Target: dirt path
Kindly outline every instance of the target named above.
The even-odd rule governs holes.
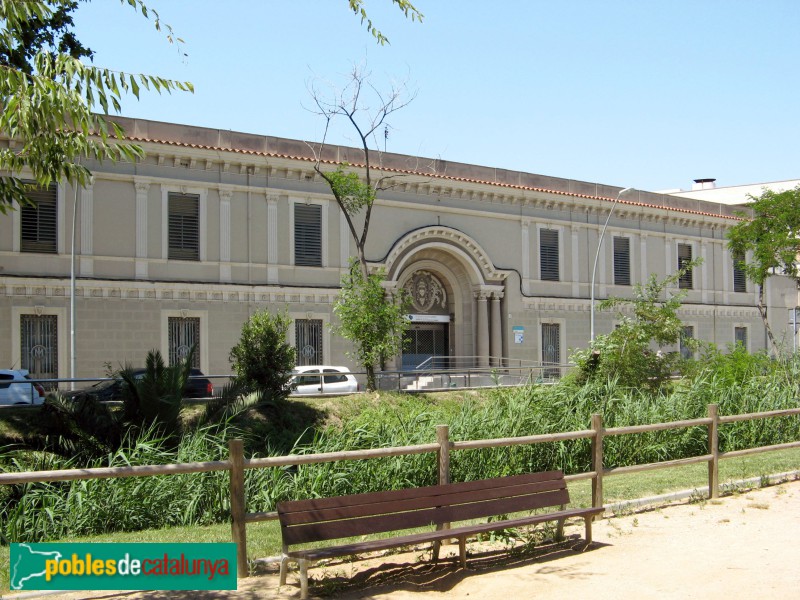
[[[434,566],[418,560],[425,552],[392,555],[368,561],[335,563],[311,570],[313,594],[332,596],[339,600],[378,598],[390,600],[419,600],[435,598],[506,600],[531,597],[540,600],[571,598],[615,599],[682,598],[800,598],[800,547],[800,482],[793,482],[705,502],[677,504],[646,512],[602,520],[594,525],[595,544],[586,552],[575,551],[582,526],[566,531],[571,537],[564,543],[525,554],[510,554],[487,545],[471,544],[471,567],[465,571],[447,563]],[[278,592],[276,573],[241,581],[238,593],[204,593],[203,598],[284,599],[299,597],[298,581],[292,572],[287,585]],[[91,597],[133,600],[141,598],[199,598],[199,593],[113,593],[104,592]],[[85,594],[64,596],[70,599],[90,597]]]

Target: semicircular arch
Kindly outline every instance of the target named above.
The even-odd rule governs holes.
[[[426,250],[437,250],[454,256],[464,267],[473,285],[479,285],[504,280],[507,274],[496,269],[487,252],[470,236],[456,229],[443,226],[428,226],[409,232],[398,240],[391,249],[385,261],[387,281],[396,281],[403,272],[405,267],[417,254]]]

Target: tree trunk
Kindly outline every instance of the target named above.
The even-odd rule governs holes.
[[[764,285],[759,285],[757,306],[771,346],[776,357],[780,354],[777,342],[769,324],[768,319],[767,308],[764,303]]]
[[[367,262],[364,251],[364,247],[359,243],[357,246],[357,255],[362,275],[365,282],[369,277],[369,272]]]
[[[366,389],[365,391],[370,392],[374,392],[376,388],[375,383],[375,372],[374,365],[370,364],[368,365],[364,365],[367,374]]]

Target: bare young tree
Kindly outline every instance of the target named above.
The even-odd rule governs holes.
[[[384,168],[383,161],[389,129],[389,118],[412,101],[416,94],[409,93],[406,84],[392,85],[388,92],[383,92],[373,85],[365,68],[354,66],[345,87],[337,91],[330,86],[324,95],[316,82],[309,87],[315,108],[312,112],[324,118],[325,126],[321,141],[310,145],[315,159],[315,171],[326,181],[344,216],[356,248],[356,254],[342,280],[342,288],[334,310],[340,322],[333,330],[354,343],[356,351],[351,354],[366,370],[368,392],[376,388],[375,369],[400,351],[404,332],[407,328],[407,300],[402,291],[393,298],[387,296],[382,285],[385,275],[382,269],[370,274],[365,250],[374,206],[378,194],[397,185],[397,178],[407,174]],[[343,161],[341,156],[331,153],[327,146],[332,123],[341,119],[357,138],[357,153],[353,162]],[[379,150],[381,134],[384,142],[384,151]]]
[[[325,93],[317,80],[311,83],[309,91],[315,106],[312,112],[323,118],[325,123],[322,139],[318,143],[310,144],[315,160],[314,170],[325,180],[344,215],[356,249],[356,256],[364,279],[369,275],[365,249],[375,200],[379,192],[395,187],[399,173],[383,169],[383,153],[380,149],[380,136],[384,137],[384,145],[390,129],[389,118],[395,113],[408,105],[417,95],[409,91],[406,83],[392,84],[387,92],[380,91],[371,81],[371,75],[363,65],[355,65],[350,72],[347,84],[338,90],[329,85]],[[336,158],[325,160],[327,144],[332,125],[335,120],[344,120],[355,135],[358,148],[362,155],[358,157],[359,163],[342,162],[337,164],[335,169],[325,169],[326,165],[336,162]],[[364,217],[361,224],[356,223],[355,217],[360,214]]]

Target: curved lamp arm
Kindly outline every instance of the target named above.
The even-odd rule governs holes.
[[[595,335],[595,280],[598,261],[599,256],[604,238],[605,233],[611,217],[618,202],[623,193],[627,193],[635,188],[629,187],[619,191],[606,219],[599,238],[592,272],[591,283],[590,318],[590,342],[594,343]]]

